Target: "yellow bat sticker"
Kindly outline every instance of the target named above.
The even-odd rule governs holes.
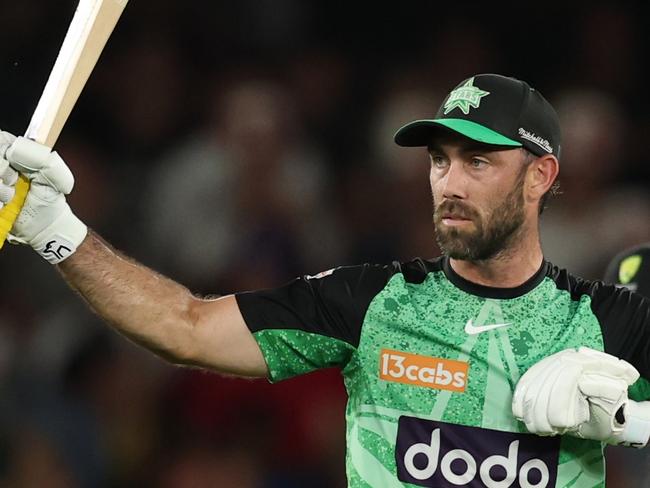
[[[619,270],[619,279],[620,283],[624,285],[629,284],[638,272],[641,266],[642,262],[642,255],[633,255],[624,259],[621,263]]]

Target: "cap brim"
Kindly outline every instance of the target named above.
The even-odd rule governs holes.
[[[437,132],[442,128],[447,129],[460,134],[470,139],[483,143],[493,145],[517,147],[521,147],[522,143],[508,138],[493,130],[474,122],[463,119],[431,119],[417,120],[407,124],[399,129],[394,136],[395,141],[398,145],[407,147],[428,146],[432,141]]]

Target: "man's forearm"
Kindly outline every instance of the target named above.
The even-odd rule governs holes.
[[[65,198],[72,189],[74,178],[62,158],[48,148],[31,140],[0,131],[0,206],[10,203],[19,174],[32,181],[23,209],[10,231],[13,242],[29,245],[50,263],[55,264],[70,286],[79,292],[96,312],[117,330],[141,345],[175,363],[202,367],[222,372],[246,376],[265,376],[268,371],[262,352],[241,313],[235,295],[229,295],[213,300],[195,298],[187,289],[118,253],[94,233],[88,231],[86,225],[74,215]]]
[[[60,272],[71,287],[80,293],[95,312],[121,333],[170,361],[177,363],[190,363],[193,329],[197,319],[194,308],[199,301],[183,286],[120,254],[93,232],[89,231],[88,235],[76,252],[57,266]]]

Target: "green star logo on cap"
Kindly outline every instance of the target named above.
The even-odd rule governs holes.
[[[466,116],[469,112],[470,108],[478,108],[482,98],[490,94],[490,92],[485,91],[473,85],[474,77],[471,77],[466,83],[452,91],[444,105],[444,114],[446,115],[454,109],[459,108]]]
[[[633,255],[628,257],[622,261],[619,270],[619,280],[621,284],[625,285],[630,283],[640,269],[642,262],[642,256],[638,255]]]

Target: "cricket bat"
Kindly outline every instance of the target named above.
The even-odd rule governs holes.
[[[25,136],[49,147],[53,147],[66,121],[118,20],[129,0],[80,0],[54,65],[26,132]],[[29,181],[21,175],[16,185],[16,194],[12,200],[0,210],[0,247],[1,249],[23,205],[29,189]]]

